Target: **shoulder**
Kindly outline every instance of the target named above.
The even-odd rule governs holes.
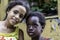
[[[0,21],[0,25],[1,24],[5,21]]]
[[[52,38],[40,37],[40,40],[54,40]]]
[[[0,26],[3,26],[4,25],[4,21],[0,21]]]
[[[52,40],[52,38],[45,38],[45,40]]]

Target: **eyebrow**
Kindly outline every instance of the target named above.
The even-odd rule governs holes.
[[[19,13],[19,11],[18,10],[14,10],[14,12]]]

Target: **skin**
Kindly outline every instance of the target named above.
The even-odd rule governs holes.
[[[31,38],[31,40],[50,40],[50,38],[46,38],[48,39],[42,37],[41,34],[43,30],[43,28],[42,30],[43,24],[42,27],[39,21],[39,17],[35,16],[32,16],[27,19],[28,22],[26,23],[27,25],[27,33]]]
[[[25,7],[24,7],[20,5],[18,5],[14,6],[10,11],[7,11],[7,15],[8,13],[6,20],[2,21],[0,21],[0,32],[3,33],[10,33],[14,31],[15,31],[15,29],[14,25],[18,24],[22,19],[26,12],[26,11]]]
[[[26,9],[23,7],[19,5],[16,5],[15,7],[10,10],[12,11],[7,12],[8,14],[7,20],[11,21],[10,24],[13,25],[19,23],[20,20],[21,22],[21,20],[25,14],[26,13]],[[12,19],[14,20],[9,20]],[[12,23],[12,21],[13,21],[13,22]]]
[[[27,31],[28,35],[32,38],[34,38],[38,36],[40,36],[42,28],[41,24],[39,22],[39,18],[36,16],[31,16],[33,17],[29,17],[27,24]]]

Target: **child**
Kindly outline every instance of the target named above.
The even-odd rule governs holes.
[[[31,40],[50,40],[50,38],[45,38],[41,37],[41,32],[42,34],[44,27],[45,29],[45,19],[44,15],[37,11],[33,12],[29,12],[31,13],[27,16],[26,20],[27,30],[28,35],[31,37]]]
[[[26,17],[26,13],[27,14],[29,10],[28,7],[24,4],[22,3],[24,2],[15,1],[13,1],[9,3],[6,9],[6,16],[3,21],[0,21],[0,40],[23,40],[23,31],[18,28],[13,25],[15,25],[21,22],[22,22],[22,20]]]

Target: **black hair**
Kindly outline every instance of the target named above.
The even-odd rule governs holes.
[[[41,13],[37,11],[33,11],[35,12],[30,12],[27,17],[26,20],[26,25],[27,23],[29,18],[33,16],[37,16],[39,18],[39,22],[41,25],[43,30],[45,26],[45,16]]]
[[[6,9],[6,16],[4,20],[6,19],[7,15],[7,11],[10,11],[13,7],[17,5],[21,5],[25,7],[27,12],[26,13],[23,19],[25,18],[30,9],[27,5],[22,2],[24,1],[11,1],[8,5]]]

